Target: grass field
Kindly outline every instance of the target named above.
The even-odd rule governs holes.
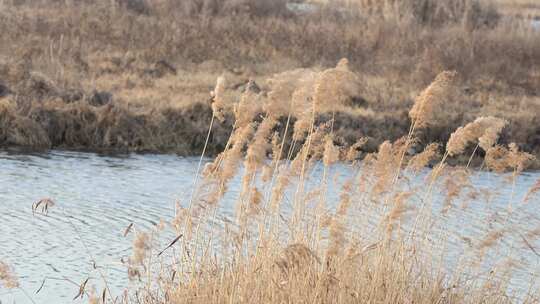
[[[415,95],[443,70],[456,70],[460,76],[454,95],[440,115],[436,125],[420,137],[419,150],[430,141],[447,141],[452,130],[480,116],[497,115],[509,120],[509,126],[504,130],[503,139],[511,138],[522,148],[535,154],[540,152],[539,107],[540,67],[540,41],[537,34],[515,22],[497,21],[497,7],[470,6],[471,1],[462,0],[429,5],[422,12],[415,1],[355,1],[363,10],[344,13],[342,7],[331,4],[314,13],[297,15],[286,10],[284,1],[223,2],[190,0],[181,5],[172,1],[126,1],[113,2],[3,1],[0,21],[2,27],[0,53],[0,80],[2,87],[0,102],[0,145],[36,148],[171,152],[187,155],[200,154],[211,114],[209,93],[220,75],[227,79],[227,90],[238,100],[250,78],[264,91],[270,90],[266,80],[278,73],[296,68],[322,69],[335,65],[341,58],[349,58],[351,69],[361,74],[361,85],[354,100],[353,110],[337,113],[343,117],[337,132],[350,143],[361,137],[369,137],[368,151],[373,152],[386,139],[397,139],[406,134],[410,123],[407,113]],[[216,155],[225,145],[233,123],[230,119],[215,125],[216,133],[209,145],[209,154]]]

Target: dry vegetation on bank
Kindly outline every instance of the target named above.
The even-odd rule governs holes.
[[[485,6],[471,0],[435,1],[349,1],[347,9],[333,2],[309,13],[292,13],[284,1],[139,0],[95,1],[20,1],[2,1],[0,16],[0,146],[21,146],[41,148],[171,152],[194,155],[201,152],[207,126],[212,116],[208,94],[218,76],[226,75],[229,91],[239,98],[249,79],[253,79],[264,91],[269,89],[265,80],[277,73],[301,67],[320,69],[333,65],[341,58],[349,58],[351,67],[360,77],[361,86],[355,99],[355,111],[338,112],[337,128],[348,134],[351,140],[369,136],[368,150],[372,151],[386,139],[394,140],[406,134],[410,123],[407,113],[415,95],[442,70],[455,70],[460,74],[455,93],[441,112],[437,123],[420,137],[419,149],[430,141],[446,142],[452,130],[480,116],[500,116],[510,121],[502,139],[511,138],[522,148],[538,155],[540,147],[540,100],[540,36],[519,20],[501,18],[496,6]],[[216,125],[208,150],[213,156],[224,148],[232,126],[230,119]]]
[[[537,1],[531,0],[495,0],[494,2],[497,6],[502,14],[512,16],[517,16],[532,19],[540,20],[540,5]]]
[[[136,223],[127,227],[123,235],[133,239],[133,252],[122,261],[133,284],[121,295],[110,291],[99,264],[94,264],[94,272],[81,285],[76,298],[87,296],[89,303],[142,303],[146,304],[213,303],[538,303],[540,299],[537,263],[540,234],[540,216],[527,207],[539,201],[540,180],[522,198],[511,193],[501,208],[490,209],[501,189],[474,186],[469,168],[448,166],[448,160],[461,154],[469,158],[476,153],[486,153],[484,168],[496,172],[511,172],[504,181],[505,187],[514,187],[518,177],[533,161],[533,156],[520,150],[515,144],[501,145],[499,138],[508,121],[495,117],[479,117],[454,130],[445,145],[432,143],[418,155],[408,153],[424,130],[437,123],[437,116],[445,105],[444,98],[453,91],[458,74],[452,71],[441,72],[431,84],[417,95],[408,113],[411,123],[405,136],[397,140],[383,142],[377,152],[369,154],[358,162],[366,137],[349,145],[337,132],[338,116],[328,115],[323,122],[318,118],[321,113],[347,112],[360,82],[359,75],[351,72],[348,60],[342,59],[336,67],[319,71],[299,69],[282,73],[269,80],[269,93],[246,90],[238,101],[228,92],[225,78],[219,78],[212,94],[213,123],[233,116],[234,128],[223,152],[196,174],[192,193],[183,197],[172,220],[165,220],[150,231],[142,231]],[[9,288],[20,288],[12,269],[0,263],[0,283]],[[235,178],[239,176],[240,190],[233,191],[234,215],[220,212]],[[32,206],[32,212],[55,212],[62,204],[43,199]],[[164,229],[172,230],[176,236],[164,241],[159,237]],[[281,132],[277,127],[282,116],[291,118]],[[427,172],[422,169],[431,162],[435,168]],[[336,165],[347,166],[337,171],[331,169]],[[97,290],[91,287],[100,283],[104,287]],[[291,153],[296,145],[299,153]],[[469,208],[474,217],[467,216]],[[458,224],[460,229],[448,228]]]

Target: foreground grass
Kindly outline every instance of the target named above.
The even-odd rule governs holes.
[[[270,81],[273,85],[267,97],[247,91],[237,106],[224,95],[223,79],[218,80],[214,93],[213,111],[217,120],[230,110],[236,118],[235,129],[224,152],[203,170],[201,179],[188,202],[180,209],[173,224],[183,239],[173,260],[177,268],[153,268],[149,262],[152,242],[144,232],[136,236],[130,270],[142,277],[150,273],[153,278],[167,278],[170,270],[178,279],[160,281],[159,288],[146,287],[135,299],[147,303],[196,303],[255,302],[350,303],[361,302],[384,303],[489,303],[538,302],[538,287],[533,283],[521,293],[514,290],[510,283],[517,268],[514,258],[504,253],[506,245],[517,250],[512,234],[526,234],[525,240],[535,242],[537,229],[512,220],[529,216],[522,208],[538,192],[538,184],[523,198],[512,198],[508,205],[517,208],[494,221],[489,229],[468,235],[465,226],[460,236],[445,234],[445,226],[450,224],[457,208],[469,188],[474,194],[477,190],[470,184],[468,168],[446,168],[448,159],[464,153],[470,144],[487,153],[485,168],[498,172],[512,170],[512,182],[534,158],[511,144],[508,148],[495,144],[507,122],[496,117],[481,117],[452,133],[442,156],[437,156],[437,145],[430,145],[421,154],[410,157],[407,151],[417,139],[419,132],[436,122],[436,115],[457,76],[455,72],[443,72],[417,97],[409,115],[412,121],[408,135],[394,142],[386,141],[362,162],[357,162],[360,147],[367,142],[363,139],[351,145],[342,142],[333,127],[339,121],[333,115],[325,122],[316,121],[316,113],[339,111],[353,94],[358,75],[350,72],[347,60],[342,60],[336,68],[318,72],[298,70],[282,74]],[[216,212],[231,180],[237,173],[243,162],[242,185],[237,198],[235,218],[220,228],[206,225],[215,220]],[[331,185],[330,169],[337,161],[351,165],[354,174],[341,183],[338,202],[327,201]],[[278,118],[284,115],[297,118],[289,126],[293,133],[272,133]],[[450,269],[444,254],[453,245],[465,250],[454,269]],[[406,177],[432,162],[435,168],[425,179],[420,179],[421,187]],[[324,167],[322,177],[316,179],[315,188],[307,188],[319,160]],[[296,156],[286,152],[287,140],[301,146]],[[446,193],[446,199],[434,199],[434,193]],[[255,107],[262,107],[263,119],[257,120],[259,110]],[[272,162],[264,161],[271,150]]]
[[[234,128],[223,151],[194,176],[193,192],[179,203],[174,217],[148,231],[140,231],[136,223],[127,227],[123,235],[133,238],[133,252],[123,261],[133,284],[120,296],[105,287],[99,290],[91,288],[100,281],[107,287],[107,279],[96,264],[94,279],[83,281],[77,297],[88,297],[90,303],[269,303],[535,303],[540,300],[536,264],[540,217],[526,208],[538,201],[539,180],[524,197],[509,196],[506,208],[489,209],[499,190],[496,184],[491,188],[477,188],[472,184],[470,168],[449,166],[449,160],[464,155],[467,159],[480,152],[485,153],[484,169],[496,172],[509,172],[505,187],[513,187],[520,173],[534,161],[533,156],[520,150],[515,144],[501,145],[498,139],[509,122],[497,117],[480,117],[453,131],[446,145],[432,143],[421,153],[413,155],[409,152],[422,132],[437,122],[437,116],[459,75],[452,71],[441,72],[428,87],[418,94],[408,114],[412,122],[407,135],[397,140],[383,142],[376,152],[368,154],[359,161],[366,138],[349,145],[336,132],[335,126],[339,123],[338,111],[352,111],[349,103],[357,88],[360,76],[352,71],[344,58],[336,67],[319,71],[301,69],[283,73],[271,79],[268,93],[247,89],[238,101],[228,92],[225,78],[219,78],[212,94],[212,119],[206,130],[212,131],[213,124],[230,116],[234,117]],[[220,213],[220,206],[237,176],[241,191],[234,192],[235,213],[230,216]],[[0,263],[0,280],[9,288],[20,288],[9,266]],[[52,200],[43,200],[33,205],[32,212],[56,212]],[[486,217],[463,222],[463,211],[469,208],[469,202],[479,205],[472,212]],[[171,229],[176,236],[160,246],[159,237],[163,229]],[[346,165],[352,174],[332,171],[337,164]],[[281,130],[278,126],[282,117],[287,118]],[[422,169],[430,163],[434,169],[426,172]],[[457,223],[462,229],[447,229]],[[329,195],[335,189],[339,196]]]
[[[179,6],[175,1],[108,1],[63,3],[59,2],[4,1],[0,15],[2,44],[0,48],[0,146],[38,148],[170,152],[194,156],[202,151],[207,127],[212,116],[208,94],[218,76],[224,75],[227,80],[227,90],[239,100],[249,80],[253,79],[264,92],[271,89],[265,81],[277,73],[301,67],[325,69],[344,57],[350,58],[350,67],[361,76],[361,87],[357,90],[352,109],[335,113],[342,118],[336,127],[350,144],[362,137],[370,138],[365,150],[372,153],[386,139],[395,140],[407,134],[410,121],[407,113],[415,95],[442,70],[457,70],[460,76],[454,94],[440,114],[437,124],[422,134],[419,150],[431,141],[447,141],[451,131],[479,116],[500,116],[510,121],[502,140],[507,144],[510,137],[523,149],[538,155],[540,144],[538,135],[540,39],[518,19],[499,19],[496,9],[472,6],[473,1],[433,2],[430,7],[449,5],[440,9],[417,11],[415,1],[403,1],[404,7],[387,5],[379,7],[359,0],[360,11],[349,5],[349,13],[343,13],[342,7],[330,4],[310,14],[295,14],[283,9],[285,2],[277,1],[271,5],[253,0],[241,9],[228,2],[201,5],[202,1],[190,0]],[[233,122],[232,118],[216,124],[207,152],[214,156],[225,147]]]

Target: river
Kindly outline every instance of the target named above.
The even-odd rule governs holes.
[[[36,303],[52,303],[56,304],[71,303],[78,291],[77,285],[84,281],[93,270],[92,259],[103,269],[113,290],[120,292],[129,284],[124,266],[120,264],[120,259],[131,254],[131,238],[122,237],[124,230],[132,221],[141,229],[152,227],[162,219],[172,219],[176,200],[189,196],[198,163],[198,158],[187,158],[170,155],[154,155],[134,154],[127,156],[111,156],[77,152],[52,151],[38,154],[0,152],[0,259],[13,266],[19,276],[22,287]],[[520,177],[514,194],[520,198],[540,176],[540,172],[527,172]],[[32,216],[32,204],[38,200],[47,197],[53,199],[56,203],[47,216]],[[8,291],[0,289],[0,303],[32,303],[20,290]],[[502,180],[490,173],[478,172],[474,177],[475,183],[482,184],[498,183]],[[535,215],[540,209],[537,201],[529,203],[528,212]],[[461,218],[473,221],[475,216],[473,210],[470,215]],[[531,254],[523,258],[535,260],[535,256]],[[459,224],[450,229],[461,229]],[[540,225],[534,220],[529,224]]]

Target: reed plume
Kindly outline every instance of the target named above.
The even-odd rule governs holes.
[[[293,105],[294,100],[293,95],[295,92],[301,88],[310,87],[317,72],[310,69],[296,69],[276,74],[271,77],[266,81],[269,88],[267,101],[264,105],[264,112],[275,117],[286,117],[292,112],[293,115],[297,115],[298,106]]]
[[[264,183],[270,181],[275,172],[274,172],[277,168],[277,166],[282,157],[282,147],[279,134],[278,132],[274,132],[271,141],[271,151],[272,161],[268,164],[264,164],[261,178]]]
[[[334,143],[333,139],[331,135],[327,135],[326,139],[325,140],[323,156],[323,164],[326,166],[330,166],[332,165],[340,160],[340,149]]]
[[[487,249],[491,248],[500,240],[505,236],[505,231],[503,230],[496,230],[490,232],[482,239],[478,245],[478,249],[484,250]]]
[[[130,260],[133,264],[143,264],[145,259],[147,256],[148,250],[151,248],[149,235],[146,233],[137,233],[134,239],[133,244],[133,255]]]
[[[226,80],[225,76],[219,76],[216,82],[216,85],[214,89],[211,93],[212,101],[212,109],[215,116],[222,121],[225,120],[225,114],[227,110],[231,105],[229,100],[227,99],[226,92]]]
[[[258,168],[262,167],[267,156],[269,149],[272,148],[272,144],[273,138],[271,138],[273,129],[276,125],[278,121],[270,117],[266,117],[259,125],[254,135],[254,139],[248,146],[245,158],[244,164],[247,171],[246,176],[252,175],[256,172]]]
[[[466,147],[471,143],[478,140],[478,145],[485,151],[487,151],[497,142],[499,135],[503,128],[507,125],[507,121],[505,120],[494,117],[481,117],[463,127],[458,128],[454,133],[452,133],[446,145],[447,151],[450,156],[454,156],[463,153]]]
[[[368,138],[362,137],[364,138],[361,138],[347,149],[346,148],[346,153],[342,158],[346,161],[351,162],[356,161],[358,157],[360,152],[359,149],[361,149],[368,142]]]
[[[432,83],[416,98],[413,106],[409,112],[409,115],[412,121],[413,128],[425,128],[434,122],[434,115],[436,111],[439,111],[439,107],[446,97],[458,73],[454,71],[444,71],[438,75]]]
[[[497,172],[504,172],[508,170],[511,170],[517,173],[519,173],[526,169],[529,164],[531,164],[534,159],[534,156],[528,153],[520,151],[515,143],[510,143],[508,148],[499,145],[489,148],[486,153],[485,160],[486,166],[491,170]]]
[[[414,156],[409,160],[408,167],[409,168],[414,171],[417,172],[423,168],[424,168],[433,160],[437,157],[440,145],[436,143],[432,143],[424,148],[423,152],[420,153]]]
[[[393,203],[389,213],[387,214],[385,219],[386,223],[386,229],[388,234],[392,234],[393,231],[395,231],[396,227],[403,220],[404,214],[414,208],[407,204],[407,200],[415,193],[409,191],[407,192],[401,192],[394,195],[393,199]]]
[[[235,125],[237,128],[241,128],[253,122],[255,117],[262,112],[262,106],[263,102],[262,100],[264,97],[259,94],[253,92],[247,89],[241,96],[240,101],[234,105]]]
[[[290,166],[292,174],[301,174],[301,171],[305,164],[310,160],[318,160],[323,157],[324,149],[325,139],[328,134],[329,126],[328,124],[324,124],[317,127],[312,133],[308,135],[305,141],[306,143],[301,148],[291,162]]]
[[[314,104],[315,112],[319,113],[326,112],[334,112],[339,109],[344,107],[347,101],[356,96],[360,95],[361,86],[359,78],[356,73],[351,72],[349,68],[349,61],[345,58],[340,60],[335,68],[327,69],[319,74],[314,84],[313,102]]]
[[[283,164],[276,173],[277,177],[276,185],[272,189],[271,197],[270,202],[270,208],[274,213],[278,211],[280,206],[283,201],[284,193],[286,189],[291,183],[292,174],[289,171],[287,167]]]
[[[534,195],[540,191],[540,179],[538,179],[534,185],[529,189],[523,200],[525,202],[526,202]]]
[[[352,187],[353,185],[351,179],[343,185],[340,195],[339,201],[335,215],[330,219],[329,229],[329,233],[330,243],[328,246],[326,253],[327,258],[333,258],[341,253],[347,243],[347,239],[345,235],[346,231],[346,216],[352,203]]]
[[[9,265],[1,261],[0,262],[0,286],[2,285],[7,289],[14,289],[19,287],[20,286],[17,278],[13,271]]]
[[[443,204],[442,212],[445,213],[449,211],[453,206],[454,208],[453,202],[461,196],[465,190],[472,188],[472,184],[469,175],[468,171],[460,169],[456,169],[458,170],[453,170],[449,173],[444,182],[446,194]]]
[[[379,151],[371,158],[366,160],[372,168],[371,173],[376,178],[375,179],[371,194],[375,196],[379,195],[385,192],[389,189],[389,185],[392,184],[396,168],[400,167],[401,158],[407,148],[407,139],[401,138],[392,143],[388,141],[383,142],[379,147]]]
[[[313,97],[313,93],[317,74],[309,73],[297,89],[293,93],[291,98],[292,98],[293,113],[297,120],[294,124],[293,140],[298,141],[303,139],[305,135],[310,129],[310,128],[314,123],[316,113],[316,109]]]

